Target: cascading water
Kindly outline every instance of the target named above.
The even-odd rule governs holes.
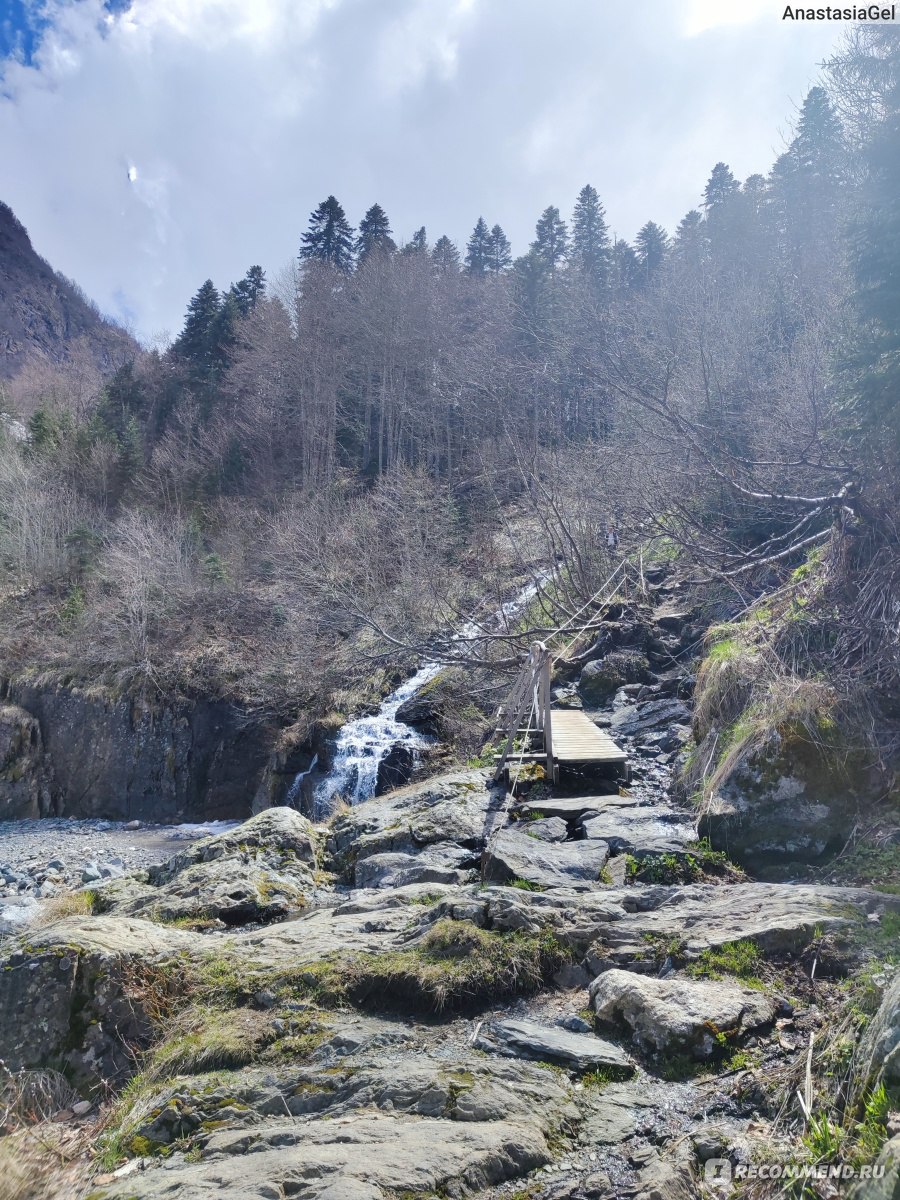
[[[354,805],[371,798],[377,789],[379,766],[396,746],[408,750],[414,761],[431,740],[411,726],[397,719],[398,709],[444,669],[444,663],[428,662],[384,700],[377,713],[347,722],[341,729],[336,738],[331,770],[319,783],[314,792],[314,808],[316,817],[328,814],[337,796]],[[486,622],[473,621],[464,626],[456,640],[461,641],[491,629],[517,616],[537,593],[548,575],[549,571],[505,604]],[[304,782],[311,774],[318,762],[315,757],[309,768],[294,779],[285,802],[295,806],[302,794]]]

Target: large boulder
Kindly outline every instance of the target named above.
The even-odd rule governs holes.
[[[614,739],[618,735],[640,739],[648,733],[673,726],[690,725],[690,711],[684,703],[676,699],[664,698],[633,705],[628,705],[613,714],[610,727],[610,732]]]
[[[446,844],[454,855],[460,848],[480,851],[495,811],[503,805],[503,791],[490,786],[488,773],[482,769],[453,772],[401,788],[350,809],[336,818],[332,825],[328,845],[331,866],[336,869],[355,871],[357,865],[370,856],[394,853],[416,856],[426,848]]]
[[[721,1044],[729,1044],[749,1032],[771,1023],[775,1015],[775,1003],[765,995],[732,982],[683,979],[658,979],[612,968],[601,975],[590,985],[589,993],[594,1010],[600,1023],[630,1029],[636,1045],[655,1054],[686,1054],[697,1059],[709,1059]]]
[[[699,825],[699,836],[708,838],[715,849],[723,850],[736,862],[758,869],[779,862],[819,860],[843,846],[853,826],[858,805],[849,782],[822,751],[801,739],[785,739],[775,731],[765,744],[734,755],[720,772],[714,791],[706,801]]]
[[[0,704],[0,821],[45,816],[51,809],[50,773],[44,758],[40,728],[36,719],[24,709],[12,704]]]
[[[583,669],[578,684],[579,691],[585,702],[591,705],[601,705],[611,698],[619,688],[626,684],[644,682],[649,678],[649,663],[645,656],[636,650],[619,650],[608,653],[601,659],[588,662]]]
[[[304,908],[315,887],[316,853],[311,822],[290,808],[279,807],[266,810],[232,830],[197,841],[164,863],[99,888],[99,901],[104,911],[171,922],[175,920],[213,918],[235,925],[254,920],[270,920]]]
[[[550,842],[530,834],[528,823],[522,823],[501,830],[490,842],[484,857],[484,879],[501,883],[523,881],[538,888],[573,888],[581,890],[593,888],[600,884],[602,872],[609,858],[609,847],[602,841],[580,841]]]
[[[134,1052],[151,1037],[151,1024],[140,997],[151,994],[150,975],[155,964],[191,949],[200,954],[207,945],[202,935],[164,928],[139,919],[68,918],[43,932],[5,942],[0,968],[0,1059],[11,1072],[45,1066],[63,1071],[79,1088],[102,1081],[120,1082],[134,1071]]]

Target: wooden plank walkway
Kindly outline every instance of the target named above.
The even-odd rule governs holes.
[[[627,756],[605,731],[601,730],[581,711],[569,709],[552,709],[550,714],[553,758],[560,764],[572,763],[583,764],[597,763],[625,767]]]

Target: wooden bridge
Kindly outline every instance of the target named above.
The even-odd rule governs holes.
[[[518,774],[524,763],[543,764],[548,783],[557,783],[561,767],[591,767],[628,778],[627,756],[605,732],[600,729],[582,711],[552,707],[550,701],[551,657],[545,643],[533,643],[528,658],[505,703],[499,710],[497,734],[505,735],[505,742],[497,757],[494,779],[498,781],[505,772]]]

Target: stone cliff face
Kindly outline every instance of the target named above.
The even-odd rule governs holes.
[[[57,363],[66,361],[68,347],[75,341],[87,342],[97,367],[104,372],[114,370],[123,360],[133,357],[138,348],[127,332],[104,320],[73,284],[59,275],[33,249],[27,231],[8,206],[0,202],[0,378],[11,378],[28,359],[34,357]]]
[[[169,701],[154,708],[131,698],[95,697],[75,688],[16,682],[7,686],[7,704],[0,712],[0,819],[56,815],[165,821],[246,817],[268,760],[272,730],[233,705],[217,700]]]

